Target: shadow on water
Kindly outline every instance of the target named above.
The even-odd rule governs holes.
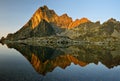
[[[111,69],[115,67],[116,66],[120,65],[120,51],[118,50],[107,50],[99,46],[83,46],[75,47],[77,46],[72,46],[65,48],[54,48],[38,46],[32,46],[21,44],[8,44],[6,45],[10,48],[13,48],[20,52],[21,54],[27,58],[27,59],[32,65],[36,71],[40,74],[44,75],[44,76],[48,74],[46,73],[52,72],[55,68],[59,67],[63,69],[65,69],[65,68],[70,66],[71,64],[72,63],[76,65],[80,65],[79,66],[84,68],[86,66],[92,63],[96,64],[97,66],[99,62],[103,64],[103,65],[109,69]]]

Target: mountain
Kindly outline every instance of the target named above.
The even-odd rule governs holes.
[[[99,21],[95,22],[93,22],[88,19],[84,17],[80,19],[76,19],[74,22],[71,17],[70,17],[66,14],[64,14],[60,16],[56,14],[54,10],[49,9],[47,6],[42,6],[44,7],[40,7],[33,15],[30,19],[21,29],[16,32],[12,34],[8,34],[6,38],[3,40],[13,40],[17,41],[18,40],[22,40],[35,37],[40,37],[55,36],[59,37],[58,36],[67,38],[67,37],[72,39],[75,40],[95,41],[104,41],[109,40],[114,41],[119,40],[120,36],[120,22],[112,18],[102,24],[101,25]],[[52,41],[54,41],[53,39]]]

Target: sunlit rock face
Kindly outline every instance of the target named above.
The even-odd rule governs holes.
[[[57,15],[53,10],[49,10],[47,6],[42,6],[44,7],[40,7],[34,14],[30,20],[31,20],[31,24],[33,25],[31,25],[33,29],[40,23],[42,19],[46,20],[48,22],[55,22],[58,16]]]
[[[62,14],[64,15],[59,16],[57,20],[56,21],[57,26],[64,28],[68,28],[70,23],[72,23],[73,22],[71,17],[70,17],[66,14]]]
[[[86,18],[80,18],[82,19],[77,19],[73,22],[69,24],[69,29],[72,28],[73,28],[81,24],[86,23],[91,21]]]

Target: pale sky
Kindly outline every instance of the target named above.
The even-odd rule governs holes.
[[[111,18],[114,18],[120,21],[120,0],[0,0],[0,38],[1,36],[5,36],[9,33],[13,33],[20,29],[32,16],[35,11],[40,7],[44,5],[47,5],[49,8],[54,10],[58,15],[62,15],[62,14],[66,13],[75,20],[76,19],[78,18],[79,19],[83,17],[85,17],[89,19],[94,22],[100,20],[102,22],[106,21]]]

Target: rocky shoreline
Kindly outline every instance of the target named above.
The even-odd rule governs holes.
[[[48,36],[50,37],[35,37],[29,38],[22,40],[15,40],[17,41],[13,40],[15,41],[9,40],[2,40],[1,43],[3,44],[16,43],[20,43],[28,45],[36,46],[40,46],[55,47],[65,47],[74,46],[78,46],[85,45],[83,46],[87,45],[85,46],[90,46],[94,45],[99,46],[106,48],[114,49],[119,47],[120,45],[119,41],[90,41],[78,40],[74,40],[67,37],[52,36]]]

